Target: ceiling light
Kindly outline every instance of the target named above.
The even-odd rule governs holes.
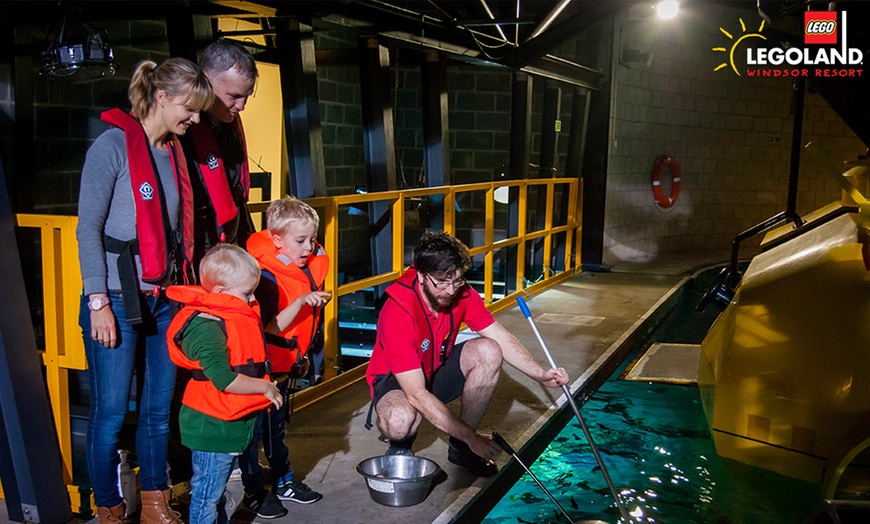
[[[111,76],[115,74],[117,66],[113,58],[113,53],[108,43],[106,31],[95,27],[85,21],[83,24],[87,32],[85,40],[69,41],[64,40],[67,17],[70,7],[70,3],[65,14],[57,37],[47,50],[42,53],[38,74],[58,79],[68,78],[76,74],[76,80],[91,80]]]
[[[112,76],[116,73],[117,65],[113,59],[113,52],[100,32],[92,31],[84,42],[63,44],[56,42],[42,54],[39,73],[52,78],[67,78],[82,72],[77,76],[81,79],[93,79]]]
[[[676,0],[662,0],[657,4],[656,9],[657,15],[662,19],[669,19],[674,18],[677,14],[679,10],[679,2]]]

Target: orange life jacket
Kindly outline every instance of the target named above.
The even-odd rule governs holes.
[[[241,374],[269,380],[270,370],[258,311],[233,295],[207,292],[199,286],[170,286],[167,290],[168,297],[185,305],[175,316],[168,329],[167,336],[170,357],[175,364],[183,368],[193,370],[194,377],[188,383],[184,392],[182,403],[200,412],[222,420],[234,420],[269,406],[270,402],[264,395],[252,394],[236,394],[218,390],[213,383],[204,376],[199,361],[190,359],[181,348],[181,339],[185,329],[191,320],[200,313],[206,313],[221,319],[227,336],[228,355],[230,366]]]
[[[173,232],[170,227],[162,188],[151,157],[150,145],[140,122],[128,113],[116,108],[101,113],[102,121],[124,130],[133,197],[135,204],[137,238],[127,243],[137,243],[138,247],[134,252],[139,255],[142,269],[141,279],[148,283],[160,283],[170,276],[174,269],[171,236]],[[181,215],[176,231],[181,233],[181,249],[185,266],[189,266],[193,258],[193,196],[185,158],[182,149],[176,140],[169,140],[168,147],[178,186]],[[183,274],[187,275],[189,267],[183,267]],[[138,286],[131,291],[138,291]]]
[[[307,263],[312,279],[300,268],[294,264],[287,264],[279,259],[280,252],[275,245],[267,229],[250,236],[246,245],[247,250],[257,259],[260,266],[275,276],[279,292],[278,312],[280,312],[298,297],[316,290],[323,290],[323,284],[329,268],[329,257],[318,243]],[[289,372],[308,352],[320,321],[323,308],[304,305],[289,326],[278,335],[266,333],[267,350],[274,372]]]

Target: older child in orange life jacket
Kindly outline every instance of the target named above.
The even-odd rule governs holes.
[[[312,375],[309,371],[310,350],[323,342],[319,332],[324,304],[331,298],[330,293],[324,292],[324,283],[329,267],[329,258],[317,240],[319,217],[313,208],[297,198],[287,196],[271,203],[266,212],[267,229],[253,235],[248,240],[246,246],[262,268],[262,276],[256,294],[266,335],[267,349],[279,390],[286,396],[290,380]],[[271,467],[272,489],[270,494],[265,489],[263,475],[258,461],[259,439],[257,435],[248,450],[239,459],[245,493],[244,504],[259,514],[276,499],[308,505],[321,499],[322,495],[294,476],[285,439],[285,422],[288,409],[284,408],[261,413],[257,430],[261,431],[264,453]]]

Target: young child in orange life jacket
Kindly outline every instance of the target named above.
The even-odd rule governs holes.
[[[271,203],[265,214],[267,228],[249,237],[245,247],[257,260],[262,270],[262,276],[256,294],[266,335],[267,351],[272,364],[273,376],[285,400],[291,379],[309,376],[309,350],[322,339],[319,335],[323,307],[332,295],[323,291],[324,283],[329,267],[329,258],[317,240],[319,217],[313,208],[298,198],[286,196]],[[258,513],[276,499],[303,504],[314,503],[323,497],[294,476],[285,439],[285,425],[287,406],[261,413],[257,429],[263,441],[263,449],[271,470],[272,493],[266,491],[258,456],[260,439],[256,433],[250,448],[238,458],[245,492],[244,505]]]
[[[259,412],[271,405],[276,409],[281,408],[284,399],[276,385],[271,379],[259,313],[256,307],[254,293],[260,278],[260,269],[255,259],[240,247],[220,243],[207,253],[200,264],[201,286],[169,286],[166,296],[184,305],[170,323],[167,335],[170,357],[178,366],[192,370],[192,377],[186,386],[179,415],[182,444],[192,450],[193,476],[191,482],[190,522],[228,522],[224,506],[224,493],[235,457],[241,454],[251,442]]]

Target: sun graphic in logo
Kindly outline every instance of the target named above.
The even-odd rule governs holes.
[[[764,27],[764,21],[763,19],[756,33],[748,33],[744,22],[741,17],[739,20],[741,27],[742,35],[730,45],[730,49],[725,47],[716,47],[712,48],[713,51],[729,53],[729,60],[718,65],[713,71],[717,71],[730,65],[733,71],[739,76],[741,76],[735,64],[734,59],[735,52],[739,44],[744,40],[750,38],[760,38],[766,40],[766,36],[760,35]],[[719,30],[730,40],[734,40],[733,36],[723,28],[719,26]]]

